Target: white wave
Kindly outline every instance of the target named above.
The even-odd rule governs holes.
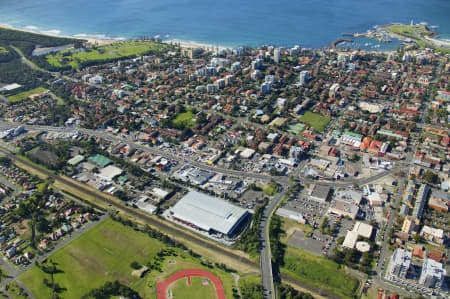
[[[27,25],[29,26],[25,26],[24,29],[34,31],[39,30],[39,27],[32,25]]]
[[[172,39],[168,40],[164,40],[165,43],[172,43],[179,44],[184,47],[201,48],[219,48],[220,50],[227,49],[232,49],[232,47],[221,45],[204,43],[186,40],[175,39]]]
[[[81,34],[77,34],[73,35],[73,37],[80,38],[88,38],[102,40],[115,40],[119,41],[126,40],[126,38],[124,37],[110,37],[104,34],[95,34],[79,33]]]
[[[10,25],[6,23],[0,23],[0,27],[13,29],[13,26]]]
[[[61,34],[61,30],[54,29],[52,30],[44,30],[40,31],[40,33],[50,35],[59,35]]]

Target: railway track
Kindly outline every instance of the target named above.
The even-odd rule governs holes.
[[[245,265],[258,269],[260,268],[259,263],[255,262],[231,252],[217,245],[212,244],[201,239],[186,233],[150,216],[147,216],[137,212],[129,207],[121,205],[104,195],[95,192],[86,186],[75,184],[72,180],[68,179],[42,168],[37,167],[33,164],[1,148],[0,147],[0,152],[4,154],[10,159],[21,163],[42,173],[53,180],[58,181],[70,187],[80,190],[87,195],[92,196],[103,202],[127,213],[132,216],[164,231],[170,235],[187,240],[201,246],[212,250],[227,257],[240,262]],[[311,291],[311,292],[316,293],[328,298],[341,298],[317,288],[311,286],[290,277],[282,273],[281,275],[282,280],[289,283]]]

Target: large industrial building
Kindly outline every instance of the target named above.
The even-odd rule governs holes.
[[[169,215],[172,220],[183,225],[200,232],[205,233],[214,238],[230,240],[240,233],[245,226],[250,215],[248,211],[242,208],[233,205],[223,200],[201,193],[194,191],[190,191],[173,206],[169,211]]]

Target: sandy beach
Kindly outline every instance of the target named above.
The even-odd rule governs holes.
[[[78,34],[73,36],[57,34],[56,32],[46,31],[41,31],[37,29],[26,29],[16,28],[9,25],[0,23],[0,28],[15,30],[25,32],[38,34],[50,36],[54,37],[69,38],[75,39],[86,40],[90,43],[96,45],[104,45],[124,41],[124,38],[117,38],[115,39],[93,35]],[[233,47],[228,47],[203,43],[199,43],[191,41],[186,41],[174,39],[169,40],[164,40],[163,43],[170,44],[176,44],[183,48],[199,48],[207,50],[217,50],[230,49]]]
[[[217,50],[217,49],[221,50],[228,49],[232,49],[232,47],[228,47],[219,45],[208,44],[195,42],[191,41],[186,41],[175,39],[170,39],[172,40],[167,40],[163,41],[163,43],[170,44],[174,44],[178,45],[183,48],[189,48],[194,49],[199,48],[197,49],[213,50]]]

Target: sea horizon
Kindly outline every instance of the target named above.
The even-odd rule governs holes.
[[[131,5],[123,10],[110,8],[94,17],[90,15],[100,11],[104,1],[89,2],[85,0],[75,0],[69,3],[62,3],[55,0],[45,0],[38,4],[28,0],[17,3],[2,4],[4,0],[0,0],[0,22],[13,28],[46,34],[84,38],[120,40],[126,40],[144,37],[158,37],[165,41],[175,40],[184,43],[208,46],[235,48],[241,46],[259,47],[265,45],[284,46],[288,47],[298,45],[308,48],[320,48],[330,46],[332,41],[343,38],[342,33],[361,33],[380,25],[395,23],[409,24],[412,19],[415,24],[425,22],[439,33],[438,39],[450,41],[450,23],[445,12],[450,10],[450,1],[442,0],[430,0],[426,6],[417,0],[399,0],[395,3],[380,1],[374,4],[362,4],[356,0],[339,0],[328,7],[320,7],[314,2],[305,1],[302,6],[295,3],[282,1],[287,7],[274,9],[280,13],[260,12],[271,6],[266,0],[260,1],[262,8],[253,7],[238,1],[235,9],[239,8],[245,12],[235,13],[234,9],[220,6],[204,11],[205,17],[192,22],[191,18],[203,14],[196,12],[207,0],[171,0],[164,6],[162,1],[123,0],[119,6]],[[397,49],[401,42],[385,43],[372,39],[351,38],[355,43],[345,45],[352,49],[359,46],[362,50],[389,51]],[[224,16],[217,14],[213,17],[208,16],[208,12],[215,12],[220,7]],[[368,14],[368,10],[381,10],[387,14]],[[357,13],[349,10],[354,6],[360,6],[361,11]],[[384,11],[386,6],[392,6],[392,11]],[[142,12],[136,10],[136,5],[143,7]],[[79,16],[77,12],[85,12],[87,16]],[[88,12],[83,10],[83,4],[87,5]],[[310,15],[304,11],[311,11]]]

